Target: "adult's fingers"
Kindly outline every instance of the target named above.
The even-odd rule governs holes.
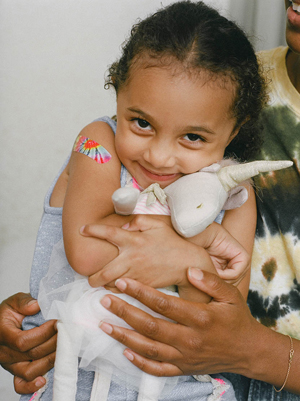
[[[150,338],[144,336],[132,330],[102,322],[100,328],[107,334],[122,344],[146,358],[150,358],[154,360],[159,361],[163,360],[167,362],[173,361],[181,357],[180,351],[179,351],[174,347],[166,343],[161,343]],[[177,371],[177,374],[181,374],[182,372]]]
[[[41,376],[36,378],[32,381],[28,382],[25,380],[16,376],[14,378],[14,386],[16,393],[21,394],[29,394],[34,393],[44,386],[46,382],[45,378]]]
[[[207,294],[212,298],[212,301],[223,303],[236,303],[241,297],[240,292],[233,286],[225,282],[218,276],[214,274],[194,268],[188,268],[188,278],[191,283],[197,288]]]
[[[194,312],[190,302],[176,297],[169,296],[147,286],[142,284],[137,281],[125,278],[116,281],[116,286],[120,291],[125,293],[136,299],[154,311],[166,317],[189,327],[194,319]],[[221,278],[214,274],[191,267],[188,271],[188,279],[195,287],[207,294],[212,298],[211,302],[228,303],[236,303],[241,297],[239,291],[231,285],[224,282]],[[196,304],[204,314],[206,309],[206,304]],[[117,302],[114,299],[114,304]]]
[[[37,360],[55,352],[56,348],[57,336],[56,334],[50,338],[50,339],[36,347],[33,348],[26,352],[17,351],[7,346],[0,347],[0,358],[1,364],[8,364],[12,366],[16,363],[26,361]]]
[[[136,307],[131,305],[119,298],[112,295],[106,295],[101,301],[102,306],[109,310],[143,335],[147,337],[167,344],[172,343],[176,343],[179,335],[174,335],[174,331],[169,327],[176,324],[175,323],[155,317]],[[159,313],[155,308],[151,308],[155,311]],[[170,298],[176,298],[171,296],[170,296]]]
[[[6,300],[2,302],[7,304],[6,305],[10,307],[19,313],[23,315],[32,315],[37,313],[40,309],[37,300],[32,297],[29,293],[24,293],[20,292],[18,293],[13,295],[6,299]]]
[[[54,366],[55,358],[55,352],[54,352],[38,360],[30,361],[19,362],[11,365],[7,364],[3,364],[3,368],[5,369],[14,375],[28,382],[34,381],[37,377],[42,376],[48,372]]]
[[[170,363],[162,362],[146,358],[136,353],[131,350],[127,349],[124,353],[128,360],[141,370],[149,374],[156,376],[165,376],[169,377],[182,375],[183,373],[178,367]]]
[[[14,326],[14,321],[8,321],[3,324],[2,328],[2,332],[3,342],[9,347],[17,351],[23,352],[27,352],[41,345],[41,348],[32,351],[38,353],[42,350],[46,348],[51,343],[47,343],[52,337],[56,335],[57,330],[56,329],[55,321],[51,320],[38,327],[34,328],[30,330],[23,331],[18,328]]]
[[[165,294],[153,288],[151,288],[137,281],[127,278],[123,278],[116,281],[116,287],[122,292],[136,299],[148,307],[153,311],[170,319],[185,325],[190,325],[194,318],[194,312],[191,307],[191,303],[183,299]],[[170,339],[166,338],[166,332],[169,324],[175,324],[165,320],[159,319],[149,315],[145,312],[112,295],[106,295],[101,301],[102,305],[116,315],[128,323],[131,327],[138,328],[139,332],[149,337],[154,338],[160,341],[168,343]],[[172,342],[177,340],[172,338]],[[201,307],[205,308],[204,303]]]
[[[41,344],[37,346],[30,349],[27,353],[29,357],[33,360],[38,360],[48,356],[49,355],[55,353],[57,344],[57,334],[55,334],[47,340]]]

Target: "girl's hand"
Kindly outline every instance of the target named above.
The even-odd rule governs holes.
[[[192,265],[204,268],[211,263],[209,256],[203,249],[183,239],[166,223],[155,217],[140,215],[135,217],[126,229],[102,225],[87,225],[82,232],[83,235],[91,236],[107,240],[119,248],[119,256],[109,263],[100,271],[89,277],[90,284],[95,287],[104,285],[111,289],[114,285],[115,280],[124,276],[138,280],[143,283],[156,288],[165,287],[172,284],[183,285],[188,283],[186,275],[187,268]]]
[[[204,247],[209,254],[216,269],[220,277],[229,283],[236,285],[240,283],[250,269],[251,263],[251,259],[249,254],[244,248],[223,226],[213,222],[207,229],[197,236],[197,243]]]
[[[205,254],[198,245],[206,249],[219,275],[225,280],[236,285],[243,279],[250,267],[250,256],[242,246],[219,224],[214,223],[198,236],[188,240],[198,246],[193,248],[190,243],[178,236],[170,226],[156,217],[141,215],[136,217],[126,225],[126,230],[102,225],[87,225],[82,234],[107,240],[119,248],[120,255],[99,272],[90,277],[89,281],[92,286],[108,285],[110,289],[114,286],[114,280],[124,276],[138,280],[143,283],[157,288],[176,283],[185,283],[186,273],[186,267],[193,266],[206,270],[209,264]],[[194,254],[194,263],[188,261],[192,259]],[[154,278],[155,267],[158,270]],[[171,282],[174,277],[177,281]],[[180,278],[178,282],[178,274]]]

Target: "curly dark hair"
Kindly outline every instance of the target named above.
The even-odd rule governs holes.
[[[220,15],[217,11],[201,2],[181,1],[162,9],[133,26],[130,37],[122,46],[123,52],[119,60],[110,65],[105,87],[113,86],[117,94],[126,84],[130,77],[130,70],[136,61],[145,55],[158,63],[162,64],[174,60],[181,62],[186,71],[205,71],[214,79],[222,78],[224,82],[231,80],[235,87],[235,96],[232,107],[232,113],[236,121],[235,129],[240,127],[239,133],[228,146],[225,151],[225,157],[234,157],[242,161],[252,159],[261,146],[261,139],[258,119],[261,111],[266,102],[265,82],[260,72],[256,56],[253,48],[245,33],[233,22]]]

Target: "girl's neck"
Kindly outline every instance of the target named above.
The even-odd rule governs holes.
[[[289,51],[286,58],[286,63],[288,75],[293,85],[300,94],[300,55],[297,54],[291,51]]]

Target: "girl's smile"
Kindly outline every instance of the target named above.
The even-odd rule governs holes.
[[[149,179],[153,180],[153,182],[163,183],[164,181],[168,181],[172,180],[175,181],[175,179],[176,179],[183,175],[181,174],[177,173],[170,174],[158,173],[151,171],[147,169],[141,165],[138,164],[139,167],[144,175],[149,177]]]
[[[183,68],[179,71],[174,67],[153,66],[149,67],[135,66],[134,71],[129,78],[128,83],[119,91],[117,101],[117,114],[116,151],[122,163],[135,178],[143,189],[156,181],[163,187],[167,186],[182,176],[195,172],[221,159],[226,147],[236,134],[236,129],[234,133],[235,120],[230,112],[234,97],[234,87],[230,80],[226,82],[220,78],[213,80],[203,70],[199,73],[185,72]]]

